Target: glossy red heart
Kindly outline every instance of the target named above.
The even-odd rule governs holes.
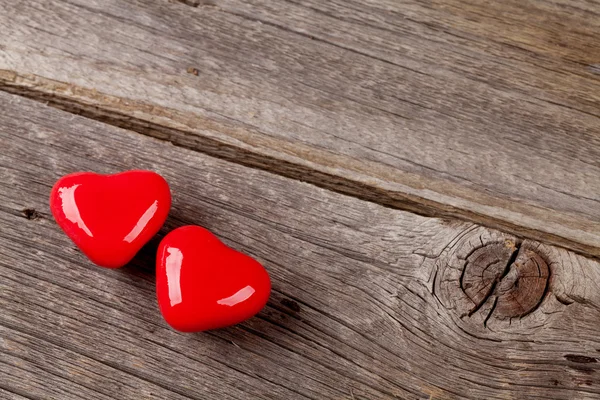
[[[58,224],[87,257],[97,265],[108,268],[118,268],[128,263],[135,255],[158,231],[166,220],[171,204],[170,188],[164,178],[154,172],[134,170],[112,175],[103,175],[86,172],[75,173],[62,177],[52,188],[50,198],[50,208]]]
[[[269,297],[271,287],[269,275],[259,262],[248,256],[228,247],[209,231],[198,226],[185,226],[170,232],[160,243],[157,256],[156,284],[159,307],[167,323],[177,330],[184,332],[194,332],[225,327],[244,321],[259,312],[265,305]]]

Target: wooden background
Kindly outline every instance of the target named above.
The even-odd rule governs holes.
[[[596,0],[370,0],[56,1],[4,0],[0,8],[0,399],[326,399],[600,399],[600,134],[600,2]],[[161,236],[184,223],[206,226],[231,246],[261,260],[273,278],[273,294],[266,308],[255,318],[232,328],[190,335],[173,332],[159,316],[154,293],[154,253]],[[135,168],[156,170],[169,181],[175,199],[170,217],[160,233],[127,267],[115,271],[94,267],[52,221],[47,202],[50,187],[63,174],[83,170],[109,173]]]

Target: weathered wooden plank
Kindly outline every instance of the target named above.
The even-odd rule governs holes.
[[[63,108],[168,140],[176,144],[307,181],[376,202],[431,215],[455,216],[598,256],[600,252],[600,175],[598,143],[600,104],[600,78],[596,67],[600,56],[598,2],[585,0],[483,2],[462,0],[345,2],[233,0],[189,2],[143,1],[52,1],[7,1],[0,19],[0,85],[4,89],[55,103]]]
[[[598,262],[561,249],[525,241],[468,223],[428,218],[366,202],[263,171],[247,168],[67,113],[16,96],[0,94],[0,277],[0,387],[27,397],[76,398],[81,389],[90,398],[114,397],[133,398],[141,391],[147,397],[221,399],[270,398],[535,399],[588,399],[600,395],[597,327],[600,322],[600,266]],[[230,245],[261,260],[273,278],[273,295],[266,308],[256,317],[236,327],[194,335],[175,333],[163,322],[155,304],[153,265],[157,239],[148,245],[129,267],[115,271],[91,266],[53,222],[46,202],[50,188],[59,175],[83,169],[107,173],[130,168],[150,168],[166,176],[174,195],[173,210],[159,237],[174,227],[194,223],[212,229]],[[495,275],[475,275],[482,262],[479,253],[506,266]],[[530,269],[534,259],[546,263],[549,275]],[[520,289],[547,278],[542,292]],[[472,284],[487,289],[484,296],[472,296]]]
[[[113,367],[67,348],[64,342],[56,344],[44,337],[35,336],[19,331],[19,327],[10,327],[0,326],[1,349],[3,353],[3,360],[9,363],[1,365],[2,371],[1,376],[8,378],[4,384],[9,384],[12,390],[31,395],[35,393],[44,394],[43,398],[59,398],[69,392],[71,397],[77,396],[89,398],[113,399],[118,392],[118,398],[127,399],[186,399],[186,397],[120,370],[118,366]],[[11,280],[18,279],[18,274],[13,273],[6,277],[4,273],[2,279]],[[25,303],[23,306],[35,308],[40,306]],[[19,283],[24,285],[24,279]]]
[[[0,388],[0,394],[1,398],[11,400],[29,400],[28,398],[14,392],[13,392]]]

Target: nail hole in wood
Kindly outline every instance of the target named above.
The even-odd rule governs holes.
[[[41,214],[34,209],[32,208],[26,208],[22,210],[22,212],[23,216],[29,220],[34,220],[39,219],[42,217]]]
[[[281,304],[288,308],[297,313],[301,311],[301,309],[298,303],[295,301],[287,299],[282,299],[281,302]]]

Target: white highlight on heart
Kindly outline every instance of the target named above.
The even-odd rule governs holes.
[[[233,306],[248,299],[255,292],[254,288],[248,285],[237,292],[231,296],[217,301],[217,304],[222,305]]]
[[[128,234],[123,240],[130,243],[137,238],[137,237],[142,231],[154,215],[158,208],[158,200],[155,200],[153,204],[148,208],[140,218],[132,230]]]
[[[65,216],[70,222],[77,224],[77,226],[85,232],[88,236],[93,237],[93,235],[82,219],[75,198],[75,193],[76,189],[80,186],[80,184],[76,184],[68,188],[63,187],[59,188],[59,196],[62,201],[62,209]]]
[[[166,259],[167,284],[169,293],[170,305],[174,306],[182,302],[182,296],[180,284],[181,268],[183,260],[183,255],[180,249],[172,247],[167,248],[168,255]]]

